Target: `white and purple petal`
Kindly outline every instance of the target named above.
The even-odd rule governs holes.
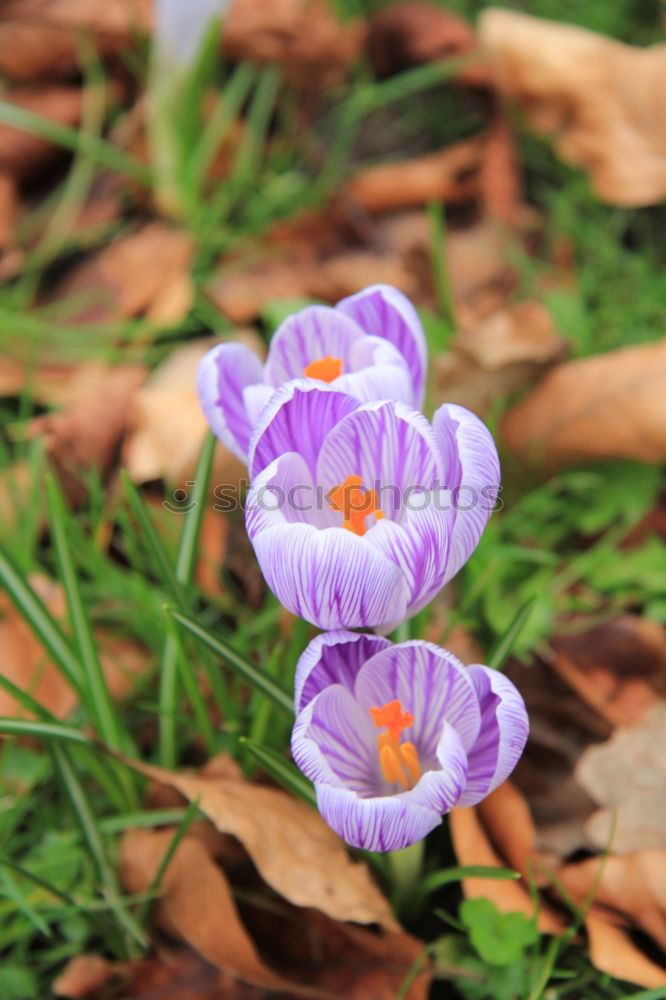
[[[474,746],[480,730],[481,718],[478,699],[471,678],[463,666],[452,654],[433,644],[422,640],[413,640],[381,650],[363,665],[357,675],[354,692],[359,703],[367,708],[384,705],[396,698],[414,717],[414,725],[405,731],[405,738],[415,744],[424,771],[437,767],[437,749],[445,722],[453,727],[459,736],[464,750],[468,751]]]
[[[335,308],[357,322],[368,334],[386,339],[396,347],[405,359],[412,375],[414,405],[418,406],[422,403],[427,365],[427,347],[422,325],[412,304],[397,288],[378,283],[340,301]]]
[[[262,412],[250,439],[249,450],[250,476],[255,476],[283,453],[293,451],[302,454],[313,475],[316,469],[317,457],[327,435],[344,417],[359,407],[358,401],[324,383],[303,379],[291,381],[274,392]]]
[[[469,769],[467,785],[461,799],[460,805],[474,805],[506,780],[513,770],[523,751],[529,732],[529,721],[523,699],[513,683],[501,672],[482,665],[472,665],[468,669],[478,697],[481,713],[481,728],[478,738],[469,752]]]
[[[363,849],[383,852],[403,849],[421,840],[432,830],[441,823],[441,815],[435,810],[407,798],[407,794],[369,798],[362,798],[348,788],[316,781],[315,786],[318,808],[323,818],[348,844]]]
[[[497,451],[491,434],[483,422],[472,412],[456,404],[444,404],[434,413],[433,426],[439,445],[445,471],[441,486],[451,490],[455,513],[455,519],[446,574],[440,586],[452,578],[469,558],[477,545],[496,502],[500,486],[500,472]]]
[[[257,530],[251,539],[260,566],[270,588],[287,609],[322,629],[396,627],[404,618],[407,606],[408,591],[405,579],[399,568],[353,533],[342,528],[319,530],[310,524],[298,523],[284,523]]]
[[[296,668],[294,682],[295,709],[297,713],[309,703],[315,695],[331,684],[340,684],[353,691],[356,676],[364,662],[379,651],[392,645],[388,639],[373,635],[343,630],[321,633],[311,641],[299,659]]]
[[[354,320],[328,306],[313,305],[305,308],[285,319],[272,337],[264,370],[266,381],[275,387],[293,379],[302,377],[306,368],[313,362],[330,356],[341,359],[344,373],[353,369],[353,347],[364,338],[364,331]]]
[[[224,343],[212,348],[202,359],[197,370],[197,389],[202,410],[213,432],[224,445],[242,461],[246,461],[253,425],[253,421],[246,409],[245,393],[263,382],[262,364],[256,354],[245,345],[237,343]]]
[[[299,715],[292,731],[292,755],[297,765],[311,781],[340,785],[363,797],[371,797],[377,794],[382,780],[372,722],[369,713],[365,712],[348,689],[339,684],[333,684],[321,690]]]
[[[378,401],[359,406],[339,421],[328,433],[323,441],[317,462],[317,481],[329,488],[340,484],[350,475],[360,475],[365,489],[376,489],[381,508],[386,516],[400,520],[404,517],[404,491],[430,487],[442,479],[443,468],[433,429],[424,416],[404,402]]]

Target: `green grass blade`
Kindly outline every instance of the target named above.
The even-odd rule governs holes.
[[[213,756],[217,748],[217,735],[209,714],[204,697],[200,689],[196,673],[186,655],[181,640],[179,631],[173,618],[167,615],[167,627],[175,648],[176,666],[180,677],[181,685],[193,709],[195,718],[195,731],[200,735],[204,742],[209,756]]]
[[[417,892],[419,899],[423,900],[429,894],[446,885],[468,878],[477,877],[494,880],[515,880],[520,878],[520,873],[509,869],[478,865],[471,865],[467,866],[455,866],[430,873],[423,878],[418,885]]]
[[[114,868],[109,859],[96,820],[73,765],[65,747],[56,744],[51,747],[55,765],[71,805],[87,847],[98,873],[103,892],[119,924],[133,941],[143,947],[147,945],[147,938],[141,927],[124,904]]]
[[[11,679],[0,674],[0,686],[6,691],[28,712],[33,714],[36,718],[56,724],[58,724],[58,719],[30,694],[26,691],[16,685]]]
[[[185,597],[171,564],[169,557],[152,521],[143,498],[128,476],[126,470],[121,470],[121,478],[132,514],[136,520],[141,533],[141,539],[146,546],[151,556],[154,568],[163,584],[179,607],[186,608]]]
[[[20,891],[6,870],[0,868],[0,895],[4,895],[14,903],[23,915],[36,930],[46,938],[50,936],[49,928],[44,922],[31,904]]]
[[[292,716],[294,711],[292,698],[268,676],[247,660],[240,656],[232,649],[200,626],[194,620],[172,609],[167,612],[180,624],[235,671],[239,673],[253,686],[267,695],[279,706]]]
[[[531,596],[521,607],[516,614],[508,629],[489,652],[486,664],[494,669],[501,669],[512,649],[519,635],[531,612],[536,600],[536,596]]]
[[[195,471],[193,488],[190,498],[190,508],[185,517],[180,540],[176,568],[176,578],[181,585],[191,585],[194,575],[199,545],[199,540],[212,469],[213,456],[217,442],[215,437],[211,432],[207,432],[200,452]]]
[[[170,843],[160,862],[146,893],[146,897],[137,914],[137,921],[142,928],[146,926],[152,904],[159,893],[160,886],[165,873],[179,845],[199,811],[199,799],[192,801],[185,811]]]
[[[256,78],[257,68],[248,63],[240,63],[228,80],[193,152],[188,167],[188,172],[196,190],[201,186],[214,159],[244,103]]]
[[[190,498],[190,508],[186,514],[180,538],[175,573],[175,583],[178,595],[177,599],[181,609],[188,610],[188,605],[182,587],[191,585],[197,558],[201,527],[209,485],[216,438],[208,431],[201,449],[194,475],[193,489]],[[160,761],[165,768],[175,768],[177,757],[177,737],[176,733],[179,674],[178,666],[180,651],[175,633],[169,631],[166,637],[160,672],[159,705]]]
[[[287,761],[273,750],[258,744],[241,736],[240,742],[257,760],[269,774],[275,778],[283,787],[299,796],[312,805],[316,807],[316,795],[312,785],[293,764]]]
[[[62,582],[68,606],[69,615],[85,678],[85,706],[95,721],[101,737],[108,746],[119,751],[127,749],[127,738],[122,729],[104,675],[90,624],[83,604],[76,572],[66,532],[66,513],[62,496],[51,474],[46,476],[46,492],[51,530]]]
[[[48,742],[59,741],[75,743],[91,748],[96,748],[96,744],[81,731],[59,724],[40,721],[26,720],[0,717],[0,734],[35,738],[44,740]]]
[[[75,128],[63,124],[9,102],[0,101],[0,123],[28,133],[77,153],[85,155],[97,163],[127,176],[143,184],[150,183],[151,174],[148,168],[113,145],[88,133],[80,132]]]
[[[81,667],[60,627],[20,570],[6,552],[0,550],[0,580],[11,599],[36,636],[51,656],[60,669],[64,677],[80,698],[82,694],[81,681]]]

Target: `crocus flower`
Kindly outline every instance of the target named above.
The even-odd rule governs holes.
[[[221,344],[212,349],[201,361],[197,381],[201,406],[212,429],[225,446],[243,461],[247,460],[250,437],[262,409],[275,390],[291,379],[305,377],[323,382],[364,402],[379,399],[404,400],[418,407],[422,401],[427,363],[425,337],[417,314],[408,299],[396,289],[387,285],[374,285],[337,303],[335,307],[309,306],[287,318],[272,337],[265,365],[248,346],[236,343]]]
[[[165,72],[177,73],[190,68],[196,60],[208,28],[216,19],[220,19],[231,6],[233,0],[157,0],[155,11],[155,39],[156,57]]]
[[[292,754],[297,765],[315,786],[319,810],[328,824],[353,846],[378,851],[399,850],[423,838],[454,805],[475,805],[508,777],[522,753],[528,734],[528,721],[523,699],[510,680],[497,671],[482,665],[463,666],[450,652],[425,641],[411,641],[395,645],[381,637],[343,631],[321,634],[310,643],[298,662],[295,681],[296,720],[292,736]]]
[[[387,400],[365,403],[320,383],[299,380],[277,389],[262,413],[250,443],[250,484],[246,506],[246,526],[265,579],[286,608],[323,629],[362,627],[387,631],[417,612],[456,573],[474,550],[496,501],[499,479],[498,457],[490,432],[474,414],[459,406],[445,403],[435,414],[432,425],[409,404]]]

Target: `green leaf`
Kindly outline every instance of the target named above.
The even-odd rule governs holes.
[[[145,184],[150,181],[150,172],[148,168],[113,145],[92,135],[63,124],[9,102],[0,101],[0,123],[39,137],[73,151],[82,153],[99,164],[117,171]]]
[[[24,575],[5,551],[0,551],[0,580],[11,599],[36,636],[59,667],[64,677],[80,698],[82,694],[81,681],[81,667],[60,627],[43,602],[27,581]]]
[[[77,574],[67,537],[66,526],[67,515],[62,496],[53,476],[49,474],[46,478],[46,491],[49,516],[55,550],[68,608],[69,616],[83,671],[84,683],[84,701],[98,728],[102,738],[111,748],[122,751],[127,749],[127,738],[119,721],[104,675],[89,620],[84,607]]]
[[[465,899],[461,904],[459,912],[462,922],[468,929],[471,942],[480,957],[491,965],[503,966],[518,962],[527,948],[538,941],[539,935],[535,920],[528,918],[520,912],[502,913],[488,898]]]
[[[291,716],[294,711],[292,698],[267,675],[224,643],[203,628],[193,620],[177,611],[168,609],[170,615],[209,649],[218,656],[234,670],[241,674],[250,684],[270,697],[273,701]]]
[[[494,646],[487,657],[487,665],[494,669],[500,669],[510,654],[520,634],[536,603],[537,598],[534,596],[527,599],[519,609],[507,630]]]
[[[521,878],[520,873],[512,870],[490,866],[476,865],[456,866],[429,873],[420,881],[417,891],[421,899],[445,885],[465,879],[476,877],[495,880],[515,880]]]

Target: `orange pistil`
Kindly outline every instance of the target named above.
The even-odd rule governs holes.
[[[386,731],[378,735],[378,749],[380,764],[384,778],[390,783],[399,782],[406,789],[412,788],[422,774],[417,750],[411,741],[400,743],[400,736],[403,730],[410,727],[414,722],[414,716],[402,708],[400,701],[396,699],[380,707],[369,708],[376,727],[385,727]]]
[[[376,492],[372,490],[363,490],[361,477],[357,475],[347,476],[342,484],[331,489],[327,496],[327,502],[334,510],[343,513],[343,528],[351,531],[360,536],[364,535],[366,531],[365,518],[373,514],[377,520],[383,518],[384,514],[378,506]]]
[[[342,359],[330,356],[312,362],[304,368],[303,373],[306,377],[317,379],[329,383],[340,376],[343,370],[343,364]]]

